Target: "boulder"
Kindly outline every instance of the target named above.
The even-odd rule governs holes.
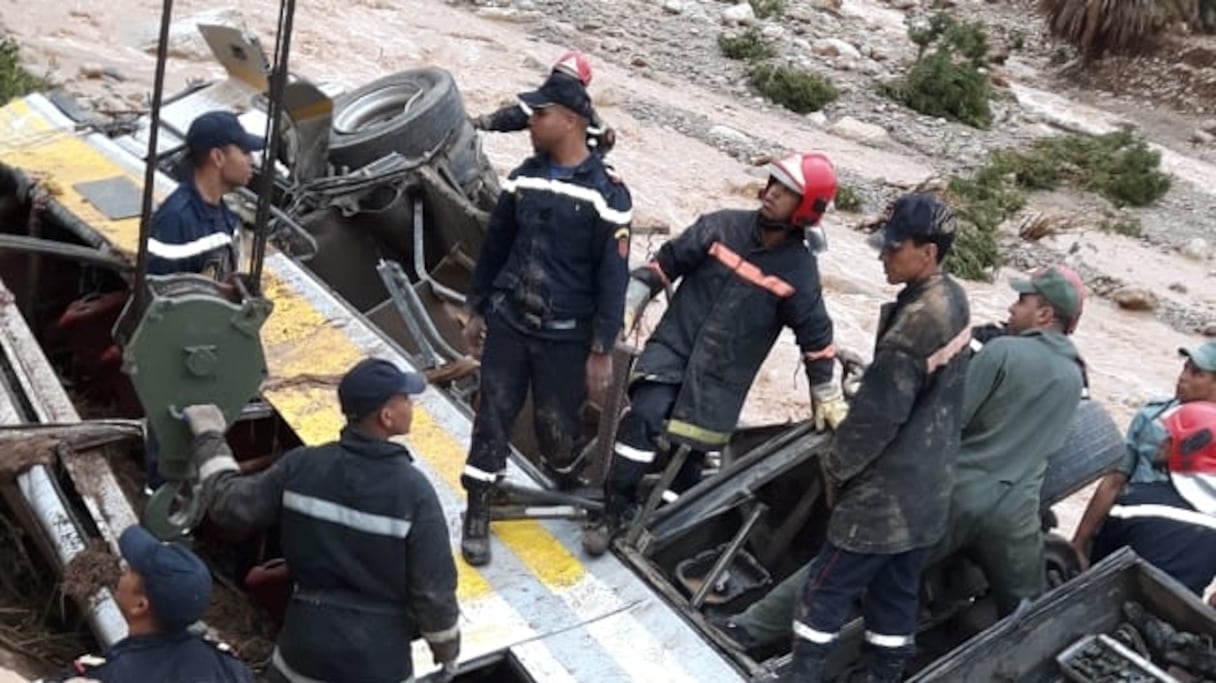
[[[744,2],[723,9],[721,15],[723,23],[730,25],[742,24],[743,25],[750,25],[756,22],[755,12],[750,3]]]
[[[1157,298],[1154,293],[1146,289],[1131,287],[1124,287],[1114,292],[1113,297],[1116,303],[1123,309],[1135,311],[1151,311],[1157,307]]]
[[[873,124],[866,123],[849,116],[845,116],[828,126],[827,131],[837,136],[865,144],[877,144],[889,139],[889,134],[883,127]]]

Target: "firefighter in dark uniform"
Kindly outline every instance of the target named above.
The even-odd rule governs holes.
[[[77,659],[69,670],[44,681],[51,683],[77,678],[109,683],[129,683],[133,681],[162,681],[166,683],[205,681],[209,683],[252,683],[254,679],[251,670],[233,655],[225,645],[211,642],[187,629],[202,618],[209,604],[212,587],[211,574],[202,560],[184,545],[159,541],[143,527],[131,526],[119,538],[120,551],[128,566],[114,591],[114,599],[128,625],[128,636],[111,647],[105,657],[85,656]]]
[[[659,438],[691,450],[671,489],[679,494],[698,482],[705,453],[723,447],[733,431],[749,387],[783,327],[792,328],[805,358],[817,428],[835,427],[848,411],[839,384],[834,381],[833,326],[824,305],[815,255],[805,240],[806,230],[817,224],[836,193],[837,179],[830,161],[822,154],[802,154],[769,165],[769,181],[756,211],[726,210],[705,215],[676,238],[664,244],[650,264],[632,271],[626,306],[627,330],[651,297],[682,279],[667,311],[637,361],[630,391],[630,407],[618,430],[603,519],[584,533],[583,546],[592,555],[602,554],[637,496],[637,486],[656,459]]]
[[[151,220],[148,274],[199,273],[222,280],[236,270],[239,218],[223,201],[224,195],[248,184],[252,177],[252,152],[262,150],[265,145],[263,138],[247,132],[233,113],[222,111],[204,113],[192,122],[185,138],[191,171],[155,212]]]
[[[473,126],[478,129],[491,132],[515,132],[527,129],[532,110],[526,102],[521,100],[517,103],[503,107],[489,114],[482,115],[472,119]],[[583,88],[589,88],[592,77],[590,61],[586,55],[578,51],[568,51],[557,60],[551,70],[549,78],[564,78],[578,81]],[[588,147],[602,159],[611,151],[615,143],[615,131],[603,123],[598,114],[592,109],[589,116],[586,139]]]
[[[239,218],[223,201],[224,195],[248,184],[252,176],[252,152],[262,150],[265,146],[263,138],[247,132],[234,114],[224,111],[214,111],[200,115],[191,124],[185,137],[190,170],[152,216],[148,246],[148,274],[167,275],[178,273],[196,273],[222,281],[238,269]],[[149,431],[146,446],[147,483],[150,490],[158,486],[162,481],[157,470],[159,447],[154,433]]]
[[[470,354],[481,359],[481,394],[462,482],[469,498],[463,526],[462,555],[473,566],[490,562],[488,498],[505,467],[512,427],[531,388],[537,437],[545,466],[565,485],[578,481],[574,442],[580,431],[579,414],[588,390],[601,391],[611,378],[611,352],[621,330],[628,264],[632,204],[627,187],[609,177],[600,158],[587,150],[585,130],[592,113],[589,96],[576,79],[553,76],[537,91],[520,95],[531,109],[530,132],[536,154],[511,172],[492,215],[474,272],[466,305],[471,317],[463,332]]]
[[[884,305],[880,315],[874,358],[829,451],[824,455],[825,484],[837,491],[826,540],[813,562],[795,614],[794,660],[789,681],[816,683],[825,680],[825,662],[831,646],[861,593],[866,630],[862,652],[869,682],[899,682],[904,667],[914,653],[921,565],[927,549],[942,536],[947,521],[951,471],[960,443],[962,401],[970,337],[968,300],[962,287],[939,270],[954,238],[954,218],[947,207],[931,195],[912,194],[900,197],[876,239],[889,283],[905,285],[895,302]]]
[[[296,585],[273,653],[270,671],[273,680],[366,683],[407,681],[413,676],[408,644],[420,632],[439,664],[454,666],[460,647],[455,567],[445,517],[432,485],[413,464],[409,450],[391,438],[409,433],[412,417],[412,396],[421,393],[427,384],[423,375],[403,372],[388,360],[368,359],[357,363],[339,382],[338,399],[348,422],[337,442],[291,450],[266,471],[243,477],[224,439],[225,421],[215,405],[192,406],[183,410],[195,435],[193,447],[212,521],[229,528],[265,528],[278,523],[283,553]]]
[[[1168,472],[1169,480],[1130,484],[1113,505],[1094,540],[1091,560],[1096,563],[1125,545],[1201,597],[1216,575],[1216,402],[1192,401],[1178,404],[1161,415],[1160,420],[1166,432],[1154,461]]]

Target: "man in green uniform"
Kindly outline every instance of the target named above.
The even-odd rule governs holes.
[[[1038,270],[1030,279],[1011,282],[1019,297],[1010,307],[1006,334],[989,341],[973,356],[967,374],[964,394],[962,439],[956,468],[947,533],[928,556],[930,565],[966,547],[981,565],[1001,615],[1011,613],[1023,599],[1033,600],[1044,591],[1044,568],[1040,497],[1049,455],[1060,448],[1066,438],[1082,396],[1084,384],[1079,356],[1069,336],[1078,322],[1084,298],[1080,279],[1066,266],[1058,265]]]

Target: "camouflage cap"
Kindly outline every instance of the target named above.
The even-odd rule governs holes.
[[[870,245],[881,250],[897,249],[906,239],[918,237],[929,238],[954,234],[956,230],[956,221],[953,211],[933,194],[913,193],[900,197],[893,206],[889,215],[881,227],[869,240]]]
[[[1036,270],[1029,279],[1015,279],[1010,282],[1013,291],[1026,294],[1036,294],[1042,297],[1066,320],[1073,320],[1079,316],[1082,310],[1084,299],[1083,286],[1079,277],[1067,266],[1056,265]]]

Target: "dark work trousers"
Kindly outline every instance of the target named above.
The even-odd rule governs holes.
[[[636,502],[638,485],[651,468],[656,458],[656,440],[665,433],[665,424],[681,390],[681,385],[642,380],[636,383],[630,388],[630,409],[619,424],[608,487],[608,515],[620,517],[631,504]],[[675,493],[682,493],[699,482],[705,454],[700,451],[691,451],[670,487]]]
[[[486,314],[487,334],[480,368],[480,402],[474,422],[470,450],[461,480],[466,490],[479,485],[492,485],[505,469],[513,426],[531,388],[533,400],[534,426],[541,453],[547,465],[559,473],[564,473],[573,462],[575,441],[581,428],[580,411],[586,397],[586,364],[590,349],[589,344],[581,340],[554,340],[526,334],[505,320],[503,314],[492,309]]]
[[[836,547],[830,542],[825,542],[819,553],[812,561],[807,582],[802,589],[794,624],[795,646],[804,641],[825,652],[850,616],[854,602],[865,591],[862,607],[867,645],[883,649],[897,650],[903,655],[911,651],[916,631],[920,577],[925,552],[923,548],[896,554],[872,554],[856,553]]]

